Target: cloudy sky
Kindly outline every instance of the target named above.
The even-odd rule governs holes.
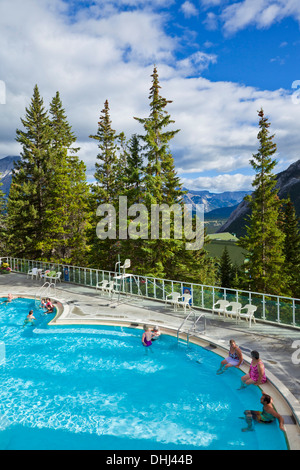
[[[0,0],[0,158],[10,155],[18,155],[21,149],[15,141],[16,129],[22,127],[20,120],[30,102],[36,83],[47,107],[58,90],[70,123],[81,147],[80,157],[85,161],[89,174],[93,174],[98,144],[87,136],[96,133],[98,120],[105,101],[109,101],[113,128],[118,132],[124,131],[128,138],[134,133],[143,133],[141,126],[133,117],[146,117],[149,113],[149,91],[153,66],[157,65],[163,97],[173,101],[167,109],[175,121],[174,129],[181,129],[172,142],[172,149],[178,174],[187,188],[213,191],[250,190],[253,173],[248,160],[257,149],[258,111],[262,106],[270,120],[278,151],[276,172],[281,171],[300,158],[300,0],[20,0]]]

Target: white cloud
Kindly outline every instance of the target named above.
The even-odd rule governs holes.
[[[182,4],[180,9],[183,13],[186,18],[188,18],[199,15],[198,14],[198,11],[194,4],[187,0]]]
[[[297,0],[244,0],[232,4],[225,7],[220,17],[223,22],[225,31],[229,33],[234,33],[239,30],[243,29],[249,25],[254,25],[260,28],[269,28],[273,23],[278,22],[287,17],[292,17],[300,22],[300,2]]]
[[[191,190],[207,190],[213,192],[236,191],[245,191],[252,190],[252,184],[253,176],[246,176],[242,174],[225,174],[223,175],[219,175],[215,177],[200,177],[193,179],[183,178],[181,179],[183,186]]]

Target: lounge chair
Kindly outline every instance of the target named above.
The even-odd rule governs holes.
[[[173,305],[173,306],[175,310],[175,305],[178,301],[179,297],[181,297],[181,294],[177,292],[173,292],[169,294],[168,294],[165,299],[165,307],[169,304]]]
[[[212,313],[214,314],[216,311],[220,317],[221,313],[222,314],[225,316],[225,308],[229,305],[229,301],[221,299],[222,300],[218,300],[213,306]]]
[[[248,320],[249,322],[249,327],[251,327],[251,323],[252,319],[256,324],[256,320],[254,314],[258,307],[250,304],[248,304],[243,307],[240,310],[238,317],[238,319],[245,318],[247,322]],[[245,312],[241,312],[245,310]]]

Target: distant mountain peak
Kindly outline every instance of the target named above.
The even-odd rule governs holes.
[[[278,197],[283,200],[289,196],[294,205],[298,217],[300,217],[300,159],[290,165],[287,169],[281,172],[276,175],[277,183]],[[232,213],[227,221],[218,231],[219,233],[224,232],[232,232],[236,233],[238,237],[244,235],[245,229],[245,218],[249,211],[249,205],[246,201],[242,201]]]

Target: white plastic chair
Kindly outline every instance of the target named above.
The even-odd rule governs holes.
[[[213,306],[212,313],[214,314],[216,311],[220,317],[221,313],[222,314],[225,316],[225,310],[228,305],[229,305],[229,301],[220,299],[222,300],[218,300]]]
[[[52,271],[50,272],[44,276],[45,280],[54,281],[55,285],[57,280],[61,282],[61,272],[56,272]]]
[[[32,280],[35,275],[36,279],[38,276],[38,270],[39,272],[38,268],[32,268],[32,269],[28,271],[27,275],[28,276],[26,277],[31,276]]]
[[[258,307],[250,304],[248,304],[243,307],[240,310],[239,314],[238,319],[245,318],[248,323],[249,320],[249,327],[251,327],[251,323],[252,319],[256,324],[256,320],[254,314]],[[242,311],[245,310],[245,311],[243,314]]]
[[[96,290],[101,289],[99,290],[103,292],[105,288],[106,288],[108,284],[108,280],[104,280],[102,281],[98,283],[97,282],[96,289]]]
[[[105,292],[112,295],[115,291],[116,292],[114,288],[115,281],[109,281],[106,287],[103,288],[103,292]]]
[[[192,299],[192,295],[188,294],[184,294],[183,296],[180,296],[174,306],[176,311],[178,307],[182,307],[183,308],[185,313],[186,313],[186,308],[188,305],[189,309],[191,309],[191,305],[190,300]],[[181,299],[183,300],[178,300]]]
[[[225,307],[225,309],[224,316],[231,317],[232,320],[234,316],[236,319],[237,320],[239,316],[241,308],[242,308],[242,304],[238,302],[230,302],[228,306]]]
[[[175,305],[178,301],[178,300],[181,296],[181,294],[177,292],[173,292],[169,294],[168,294],[165,299],[165,307],[169,304],[173,305],[173,306],[175,310]]]

